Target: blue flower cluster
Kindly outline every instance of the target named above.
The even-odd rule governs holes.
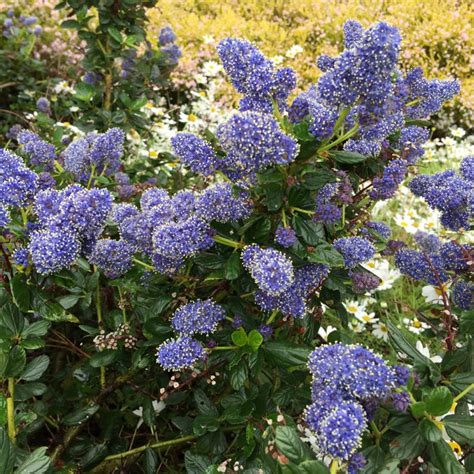
[[[120,159],[123,153],[123,147],[125,135],[121,129],[113,128],[102,134],[91,133],[71,143],[63,153],[64,165],[65,169],[72,173],[77,181],[84,182],[88,182],[92,175],[97,176],[104,174],[108,176],[112,175],[118,171],[121,164]]]
[[[290,163],[295,159],[298,153],[299,147],[296,141],[281,130],[276,120],[269,114],[250,111],[233,115],[230,120],[218,127],[217,134],[220,146],[226,155],[220,159],[207,142],[191,134],[185,133],[178,134],[172,141],[175,152],[183,162],[193,170],[206,176],[218,170],[222,172],[233,181],[254,181],[256,173],[265,169],[270,166]]]
[[[101,239],[96,242],[89,258],[89,262],[95,265],[109,278],[118,278],[128,271],[132,267],[133,249],[129,244],[123,240]]]
[[[37,194],[34,205],[40,229],[32,234],[28,248],[31,254],[33,262],[40,273],[47,274],[53,273],[70,266],[80,253],[90,255],[104,227],[107,219],[111,212],[113,200],[112,196],[107,190],[95,189],[86,189],[76,183],[59,192],[53,189],[41,191]]]
[[[190,336],[196,334],[212,334],[216,330],[218,325],[225,317],[225,311],[223,307],[217,304],[212,299],[206,300],[197,300],[182,306],[175,312],[171,320],[171,325],[174,331],[182,335],[186,335]]]
[[[294,273],[294,280],[289,288],[277,296],[270,294],[262,289],[257,290],[255,294],[255,300],[262,310],[267,311],[279,310],[285,317],[290,317],[301,318],[307,313],[307,301],[311,294],[317,291],[329,273],[329,269],[325,265],[317,264],[311,264],[296,269]]]
[[[14,153],[1,149],[0,152],[0,203],[6,206],[25,207],[31,203],[38,189],[38,175],[26,167],[24,161]]]
[[[327,345],[316,348],[310,355],[308,362],[308,368],[313,376],[312,393],[312,404],[307,407],[304,416],[307,424],[317,437],[318,443],[322,451],[334,458],[348,461],[360,445],[363,433],[366,428],[370,414],[366,412],[365,405],[369,402],[377,404],[386,399],[397,384],[395,370],[387,365],[385,361],[366,348],[359,346],[350,346],[339,343],[332,345]]]
[[[474,216],[474,181],[472,178],[474,161],[471,157],[467,157],[462,161],[460,169],[461,174],[457,174],[454,170],[449,170],[437,173],[433,175],[419,175],[412,180],[409,185],[410,190],[416,195],[424,198],[430,207],[438,210],[442,212],[441,221],[442,225],[451,230],[457,231],[463,228],[469,229]]]
[[[266,294],[270,296],[278,296],[289,289],[294,280],[294,268],[291,260],[282,253],[272,248],[263,249],[256,244],[252,244],[244,248],[242,252],[242,260],[244,267],[248,270],[258,287]]]
[[[334,248],[343,255],[345,267],[351,269],[359,264],[369,260],[375,255],[376,249],[370,240],[362,237],[348,237],[346,238],[340,238],[335,240],[333,244]]]
[[[190,368],[198,361],[204,358],[204,349],[201,343],[190,336],[197,334],[202,334],[209,335],[216,331],[219,322],[225,318],[225,311],[223,307],[217,304],[211,299],[206,300],[198,300],[181,306],[174,314],[171,320],[171,325],[174,331],[179,334],[177,338],[167,340],[158,347],[157,354],[157,362],[166,370],[181,370],[186,368]]]
[[[176,371],[192,367],[197,362],[205,356],[204,348],[200,342],[188,336],[179,336],[179,337],[165,341],[158,349],[157,354],[157,361],[165,370]]]
[[[291,68],[283,68],[275,70],[272,62],[265,57],[257,47],[248,41],[232,38],[226,38],[219,43],[217,50],[225,70],[237,91],[244,95],[240,103],[240,111],[248,110],[268,113],[272,113],[274,104],[282,111],[286,109],[288,96],[296,86],[296,74]]]
[[[24,130],[19,133],[17,137],[18,142],[23,148],[24,153],[29,157],[31,165],[36,166],[44,166],[45,170],[51,171],[54,167],[54,162],[56,158],[56,154],[54,145],[48,143],[40,138],[37,134],[30,131]]]

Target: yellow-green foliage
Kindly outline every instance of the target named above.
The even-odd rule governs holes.
[[[205,35],[212,35],[217,41],[227,36],[240,36],[256,42],[266,54],[270,56],[284,53],[291,46],[298,44],[304,48],[304,53],[287,63],[296,69],[303,81],[302,86],[314,81],[319,74],[315,64],[315,58],[322,53],[334,54],[341,49],[342,37],[342,26],[347,19],[358,19],[365,27],[377,21],[385,21],[400,28],[404,38],[402,57],[403,67],[408,68],[419,65],[430,78],[458,77],[462,83],[461,101],[464,109],[472,109],[474,105],[473,55],[474,51],[474,3],[470,0],[354,0],[336,1],[324,0],[159,0],[158,7],[150,12],[153,28],[158,28],[168,23],[175,29],[188,57],[201,51]]]

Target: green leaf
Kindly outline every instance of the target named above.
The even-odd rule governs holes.
[[[444,418],[443,421],[447,432],[450,437],[456,441],[461,444],[469,444],[470,446],[474,446],[474,417],[470,416],[451,415]]]
[[[78,323],[80,322],[78,318],[65,310],[59,303],[53,302],[43,303],[37,308],[37,312],[45,319],[49,321],[58,322],[65,322]]]
[[[119,351],[113,350],[103,350],[92,355],[92,356],[89,360],[90,365],[95,368],[104,367],[109,365],[117,359],[119,355]]]
[[[0,474],[12,474],[14,466],[15,458],[15,451],[14,447],[10,441],[6,431],[0,426]]]
[[[300,216],[296,216],[293,220],[293,224],[296,234],[300,237],[309,245],[314,246],[320,244],[323,239],[325,235],[324,230],[324,226],[311,220],[305,219]]]
[[[428,448],[428,454],[427,459],[429,459],[430,463],[440,470],[442,474],[463,474],[465,471],[456,459],[456,458],[451,448],[443,439],[435,443],[431,443]]]
[[[26,339],[34,336],[38,337],[46,335],[51,324],[47,321],[43,320],[41,321],[37,321],[25,327],[21,334],[22,339]]]
[[[424,399],[426,405],[426,409],[429,414],[436,416],[440,416],[445,414],[449,411],[452,406],[453,402],[453,397],[450,391],[447,387],[441,386],[433,389]]]
[[[336,162],[344,164],[355,164],[360,163],[367,160],[368,156],[363,155],[359,153],[347,151],[334,151],[336,152],[331,152],[331,156]]]
[[[246,330],[241,327],[240,328],[232,333],[231,338],[234,344],[239,347],[243,347],[247,345],[248,341],[248,339],[247,335],[245,331]]]
[[[248,335],[248,341],[247,343],[250,347],[252,351],[256,352],[259,348],[263,342],[263,337],[260,332],[255,329],[252,329]]]
[[[278,450],[288,458],[292,462],[298,464],[310,458],[309,457],[307,449],[294,429],[287,426],[278,426],[276,429],[276,434],[275,439]]]
[[[29,362],[25,369],[20,376],[20,380],[29,381],[35,381],[39,379],[47,369],[49,365],[50,360],[47,355],[41,355]]]
[[[241,361],[238,365],[231,370],[230,379],[231,386],[235,390],[239,390],[244,384],[248,377],[248,371],[247,366],[245,362]]]
[[[26,364],[26,354],[23,348],[19,346],[13,346],[9,353],[0,353],[0,377],[6,378],[11,377],[18,377],[22,372]]]
[[[239,253],[233,252],[230,256],[225,265],[225,271],[224,275],[227,280],[234,280],[238,278],[242,271],[241,261]]]
[[[30,292],[27,284],[22,274],[18,274],[10,281],[11,287],[13,300],[20,310],[26,312],[30,309]]]
[[[267,358],[278,366],[284,368],[288,368],[298,366],[306,366],[309,355],[312,349],[296,343],[288,342],[269,341],[262,346]]]
[[[72,294],[64,296],[63,296],[59,298],[58,299],[59,304],[65,309],[69,309],[73,307],[78,301],[81,297],[81,295],[77,295]]]
[[[20,465],[15,472],[15,474],[42,474],[46,472],[49,468],[50,464],[50,460],[46,453],[47,447],[41,447],[32,452]]]
[[[390,452],[392,456],[398,459],[410,459],[417,456],[422,452],[426,445],[426,443],[423,439],[418,431],[414,430],[400,435],[393,440],[390,444]]]
[[[341,254],[331,245],[327,243],[322,244],[317,246],[314,251],[308,254],[308,259],[310,262],[323,264],[328,266],[332,268],[340,267],[344,266],[344,260]]]
[[[418,428],[423,437],[426,441],[433,442],[439,441],[442,437],[442,433],[440,429],[430,420],[425,418],[420,423]]]
[[[107,31],[108,33],[113,39],[119,43],[122,43],[123,38],[119,30],[113,27],[108,27]]]
[[[89,406],[80,408],[65,416],[63,420],[63,424],[67,426],[77,425],[82,423],[86,421],[100,409],[99,405],[91,405]]]

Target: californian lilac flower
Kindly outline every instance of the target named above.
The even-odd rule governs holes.
[[[80,244],[75,235],[64,229],[63,230],[53,231],[48,230],[36,232],[32,234],[29,242],[28,249],[35,267],[38,272],[45,275],[55,273],[65,268],[69,268],[79,255],[80,248]]]
[[[356,474],[361,470],[362,470],[367,463],[366,459],[362,453],[354,453],[349,460],[348,467],[347,465],[348,474]]]
[[[401,38],[398,30],[384,23],[379,23],[364,32],[354,44],[350,33],[347,42],[352,45],[342,53],[334,64],[334,68],[326,72],[320,79],[318,83],[318,90],[321,97],[327,104],[335,107],[352,105],[358,100],[374,102],[383,101],[392,90],[391,76],[396,67],[400,46]],[[355,32],[354,22],[347,31]],[[358,27],[356,37],[361,33]]]
[[[55,147],[51,144],[41,139],[37,134],[27,130],[26,130],[19,133],[17,139],[19,144],[23,146],[23,150],[30,160],[30,163],[34,166],[44,165],[49,170],[53,169],[54,163],[56,156]]]
[[[161,53],[162,53],[167,64],[171,66],[178,64],[179,58],[183,55],[179,46],[175,44],[169,44],[167,45],[162,47],[161,49]]]
[[[421,231],[417,231],[414,236],[415,240],[420,248],[424,251],[428,253],[438,253],[442,243],[437,235]]]
[[[212,334],[216,330],[218,325],[225,317],[225,311],[223,307],[217,304],[212,299],[206,300],[197,300],[182,306],[175,312],[171,320],[171,325],[174,331],[182,335],[190,336],[196,334]]]
[[[339,458],[347,461],[354,453],[356,449],[360,447],[362,439],[362,434],[367,426],[367,420],[362,407],[358,403],[350,402],[343,402],[331,411],[323,420],[317,431],[319,434],[318,438],[322,450],[334,458]]]
[[[271,296],[277,296],[285,291],[290,287],[294,280],[294,270],[291,260],[282,253],[271,248],[263,249],[254,244],[245,248],[242,253],[242,260],[245,267],[249,272],[259,288],[267,294]]]
[[[60,193],[54,189],[49,189],[41,191],[37,194],[35,199],[34,208],[40,222],[44,225],[46,225],[48,221],[59,213],[59,207],[61,200]]]
[[[290,227],[281,227],[281,226],[276,229],[275,234],[275,242],[283,247],[288,248],[295,244],[297,241],[296,232]]]
[[[460,271],[467,270],[468,266],[467,262],[470,258],[470,253],[468,247],[460,244],[455,241],[450,241],[442,244],[439,249],[439,252],[444,269],[449,270]]]
[[[209,248],[214,244],[211,234],[211,229],[205,221],[194,216],[182,222],[165,224],[154,229],[153,236],[153,251],[165,257],[175,259],[182,259],[200,252]]]
[[[231,38],[226,38],[219,43],[217,50],[226,72],[229,76],[235,89],[246,96],[241,100],[240,111],[251,110],[260,112],[271,113],[273,108],[272,98],[276,102],[280,110],[284,110],[286,106],[286,101],[290,93],[296,85],[295,73],[292,69],[286,68],[275,71],[272,62],[265,57],[257,47],[248,41]]]
[[[347,268],[353,268],[359,264],[371,259],[375,254],[375,248],[370,241],[362,237],[348,237],[346,238],[342,238],[335,240],[333,244],[335,249],[340,253],[341,253],[344,259],[344,263]]]
[[[472,210],[469,205],[472,199],[474,192],[474,187],[473,183],[459,176],[452,170],[449,170],[429,176],[425,175],[420,175],[416,177],[410,182],[409,187],[414,194],[418,196],[423,197],[431,208],[437,209],[442,212],[441,222],[443,226],[455,231],[464,228],[469,228],[472,217]]]
[[[37,100],[36,105],[38,111],[45,114],[50,114],[51,112],[50,103],[48,99],[44,97],[42,97]]]
[[[276,309],[280,311],[286,317],[302,318],[307,313],[307,300],[312,293],[319,288],[324,280],[329,275],[329,270],[326,266],[319,264],[311,264],[296,269],[293,284],[284,292],[278,296],[272,296],[261,290],[257,290],[255,294],[255,300],[258,306],[264,311],[270,312]]]
[[[16,250],[15,250],[13,254],[13,260],[15,264],[25,269],[29,266],[29,254],[28,249],[24,248],[20,248]]]
[[[354,293],[361,294],[375,290],[379,286],[381,282],[380,278],[373,274],[368,272],[355,272],[351,274],[352,286]]]
[[[112,209],[111,218],[116,224],[120,226],[124,220],[130,217],[137,216],[139,215],[139,210],[135,205],[127,203],[123,203],[121,204],[117,204],[113,205]]]
[[[396,410],[400,412],[406,412],[410,404],[410,397],[408,393],[406,392],[402,392],[400,393],[396,393],[392,394],[392,404],[395,409]]]
[[[117,128],[113,128],[102,134],[89,134],[71,143],[64,152],[64,163],[65,169],[73,173],[76,179],[83,182],[87,182],[93,171],[95,176],[102,174],[110,175],[115,173],[120,167],[120,159],[123,153],[123,147],[125,135],[123,131]]]
[[[474,156],[467,156],[467,157],[463,159],[460,165],[460,172],[462,176],[465,180],[472,182],[470,183],[474,182]]]
[[[157,361],[165,370],[176,371],[193,367],[198,361],[203,359],[204,355],[204,348],[200,342],[188,336],[181,336],[176,339],[169,339],[160,345],[157,352]]]
[[[267,340],[271,338],[273,334],[273,330],[272,326],[263,324],[259,326],[258,330],[265,340]]]
[[[223,160],[223,171],[233,180],[253,178],[256,172],[261,171],[267,167],[282,164],[288,164],[294,160],[299,150],[297,142],[292,138],[282,132],[278,124],[271,115],[254,112],[244,112],[232,116],[230,120],[218,127],[217,134],[220,144],[227,155]]]
[[[407,367],[398,365],[393,366],[393,367],[395,374],[395,385],[398,386],[406,386],[408,383],[410,375],[410,371]]]
[[[372,241],[377,240],[376,236],[380,236],[382,238],[386,240],[390,238],[392,232],[389,226],[383,222],[375,221],[367,221],[364,227],[360,230],[360,234],[367,239]]]
[[[19,134],[23,129],[21,125],[17,124],[15,124],[8,130],[6,134],[6,138],[10,140],[17,140]]]
[[[402,128],[400,132],[400,136],[397,142],[396,146],[401,152],[403,157],[411,164],[415,164],[419,157],[420,157],[424,154],[424,150],[422,146],[429,138],[429,130],[425,128],[417,126],[407,126],[409,127]]]
[[[425,281],[433,285],[438,286],[447,281],[450,277],[444,272],[443,263],[439,255],[423,253],[415,250],[405,249],[400,249],[395,256],[395,264],[403,274],[407,275],[416,280]]]
[[[419,67],[410,71],[407,75],[404,81],[405,85],[408,89],[407,98],[407,103],[414,102],[413,104],[407,107],[407,117],[411,119],[421,119],[426,118],[435,113],[441,108],[443,102],[451,99],[460,92],[460,86],[459,82],[455,80],[449,81],[441,81],[436,79],[430,81],[423,77],[423,70]]]
[[[132,266],[133,249],[128,243],[123,240],[101,239],[96,242],[96,243],[88,259],[90,263],[96,265],[103,272],[105,276],[112,279],[120,277],[128,271]]]
[[[164,27],[160,30],[158,40],[160,45],[163,46],[174,42],[178,38],[177,37],[173,30],[170,26],[165,26],[167,27]]]
[[[209,187],[202,192],[196,200],[195,209],[196,216],[208,222],[215,220],[222,223],[237,221],[249,216],[253,208],[253,204],[248,194],[242,191],[238,191],[234,192],[232,185],[228,183],[220,183]]]
[[[38,179],[37,174],[27,168],[21,158],[15,154],[2,149],[0,149],[0,204],[22,207],[27,206],[32,200],[37,191],[37,181]]]
[[[7,208],[4,206],[0,205],[0,228],[2,228],[7,227],[11,220],[11,217],[8,208]]]
[[[384,200],[392,198],[399,186],[403,181],[407,172],[407,163],[403,160],[397,159],[391,161],[384,169],[382,177],[376,177],[373,181],[373,189],[370,193],[370,197],[375,200]]]
[[[460,308],[464,310],[470,310],[474,308],[474,283],[462,280],[459,280],[454,286],[452,290],[451,297],[454,304]]]
[[[183,163],[183,164],[187,166],[195,173],[199,173],[205,176],[208,176],[214,173],[219,169],[221,161],[212,148],[209,143],[193,134],[182,132],[184,133],[179,133],[171,139],[171,143],[175,152]]]
[[[175,217],[178,221],[187,220],[195,211],[196,199],[195,194],[189,191],[183,190],[177,193],[172,197],[171,202],[172,207]]]

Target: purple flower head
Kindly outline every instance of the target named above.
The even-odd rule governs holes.
[[[80,244],[76,237],[73,233],[68,232],[65,230],[51,231],[49,230],[34,232],[31,237],[28,247],[34,266],[39,273],[46,275],[59,272],[61,270],[70,267],[79,255],[80,249]]]
[[[100,239],[96,243],[92,252],[89,258],[89,263],[96,265],[103,272],[105,276],[112,279],[120,277],[128,271],[132,266],[133,249],[128,243],[122,240]]]
[[[45,114],[49,114],[51,113],[50,102],[47,98],[43,97],[42,97],[37,100],[36,105],[38,111]]]
[[[288,248],[295,244],[297,241],[296,232],[290,227],[281,227],[281,226],[276,229],[275,234],[275,242],[283,247]]]
[[[190,336],[196,334],[211,334],[215,332],[220,321],[225,318],[225,311],[223,307],[217,304],[212,299],[206,300],[197,300],[180,307],[174,314],[171,320],[171,325],[174,331],[182,335]]]
[[[39,166],[43,165],[48,170],[52,170],[54,166],[54,162],[56,158],[55,146],[43,140],[35,133],[26,130],[19,133],[17,139],[19,144],[23,146],[23,151],[30,158],[30,163],[34,166]]]
[[[395,256],[395,264],[403,274],[407,275],[416,280],[425,281],[433,285],[439,286],[450,278],[445,272],[443,268],[443,263],[439,255],[423,253],[415,250],[405,249],[400,249]]]
[[[176,371],[193,367],[198,361],[203,359],[204,353],[204,348],[200,342],[188,336],[181,336],[175,339],[170,339],[159,346],[157,353],[157,361],[165,370],[172,371]]]
[[[362,237],[349,237],[345,238],[336,239],[333,244],[335,249],[340,253],[341,253],[344,259],[344,263],[347,268],[353,268],[359,264],[369,260],[375,255],[376,250],[372,243],[368,240]]]
[[[208,222],[215,221],[223,223],[236,221],[248,217],[253,209],[253,205],[248,194],[241,191],[234,192],[232,185],[228,183],[221,183],[209,187],[202,192],[198,197],[195,205],[196,211],[196,216]]]
[[[186,133],[182,132],[173,137],[171,141],[174,151],[183,163],[190,168],[193,172],[208,176],[216,172],[219,168],[220,164],[220,160],[215,153],[209,143],[191,133]]]
[[[245,248],[242,253],[242,259],[244,267],[248,270],[258,287],[267,294],[271,296],[277,296],[285,291],[290,287],[294,280],[294,270],[291,260],[282,253],[271,248],[263,249],[254,244]]]
[[[31,203],[37,191],[37,184],[38,176],[32,171],[28,169],[22,159],[15,154],[0,148],[0,204],[11,206],[24,207]]]
[[[225,124],[220,125],[217,131],[217,135],[222,148],[228,154],[223,160],[222,167],[224,172],[233,180],[246,179],[252,179],[256,173],[272,166],[291,163],[295,158],[299,150],[297,142],[292,138],[283,133],[275,119],[271,115],[255,112],[243,112],[232,116]]]
[[[170,26],[165,26],[160,30],[158,40],[160,45],[162,46],[166,45],[170,43],[174,43],[177,38],[176,34],[174,32]]]
[[[472,310],[474,307],[474,283],[468,281],[460,280],[454,285],[452,291],[451,298],[454,304],[463,310]]]

